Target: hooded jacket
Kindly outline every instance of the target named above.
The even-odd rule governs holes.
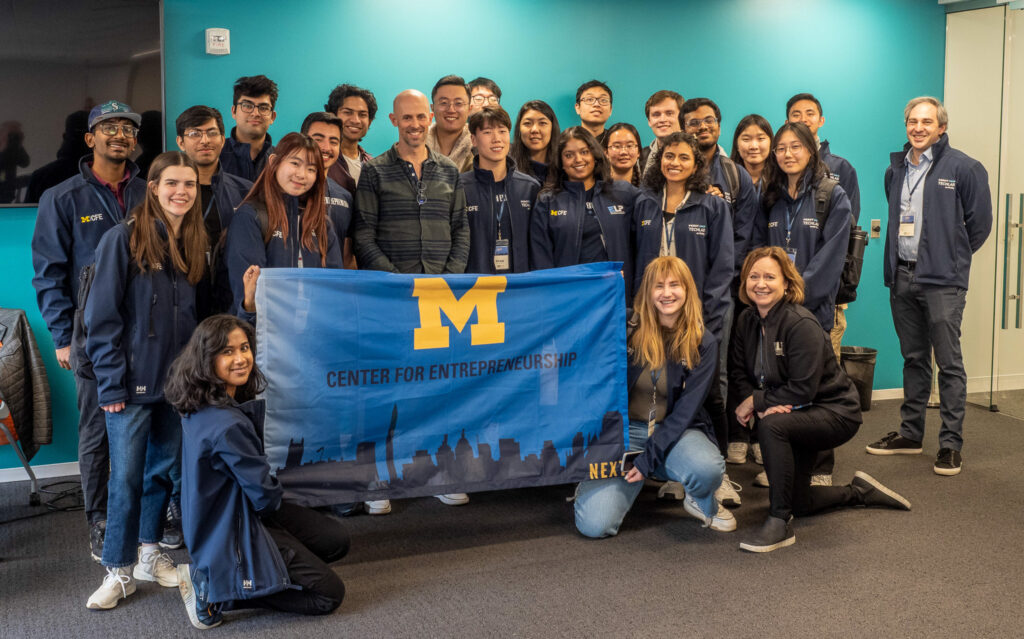
[[[730,302],[729,287],[733,277],[733,236],[731,215],[727,204],[722,198],[704,193],[691,192],[687,200],[676,212],[673,230],[676,255],[686,263],[692,274],[702,302],[705,326],[721,344],[724,318]],[[641,218],[636,233],[636,265],[633,291],[638,290],[647,265],[659,256],[664,233],[664,217],[659,206],[652,211],[648,206],[644,213],[649,217]],[[658,202],[662,197],[648,191],[646,196]]]
[[[56,348],[68,347],[71,343],[74,311],[78,297],[79,274],[83,268],[95,262],[95,251],[105,233],[116,226],[126,218],[114,194],[95,177],[89,164],[92,154],[79,160],[79,173],[43,193],[39,206],[32,242],[32,257],[35,274],[32,280],[41,314],[50,331]],[[125,166],[131,177],[124,190],[125,211],[130,211],[145,199],[146,183],[138,178],[138,167],[128,160]]]
[[[173,266],[169,256],[160,264],[142,273],[130,252],[129,243],[134,220],[110,230],[102,239],[96,253],[95,275],[85,307],[84,318],[87,334],[85,346],[97,380],[99,406],[105,406],[121,402],[136,404],[154,403],[162,400],[164,380],[171,363],[188,341],[197,323],[195,289],[183,273]],[[167,230],[162,222],[155,222],[162,239],[167,240]]]
[[[835,358],[828,333],[822,332],[813,314],[802,306],[781,300],[770,309],[763,319],[755,307],[747,307],[739,315],[730,345],[729,364],[730,392],[740,401],[752,395],[755,411],[762,412],[774,405],[789,405],[796,407],[811,405],[821,406],[842,417],[859,424],[862,420],[858,392]],[[763,363],[764,380],[762,385],[758,371],[758,359]]]
[[[265,242],[261,222],[252,202],[246,202],[237,209],[227,235],[226,256],[229,278],[234,300],[233,310],[237,313],[242,313],[242,303],[244,299],[243,275],[252,264],[264,268],[322,268],[319,251],[312,251],[303,246],[301,241],[302,229],[298,198],[286,194],[284,198],[289,233],[286,240],[281,230],[273,231],[269,241]],[[328,214],[325,219],[328,236],[325,268],[343,268],[343,259],[331,218]]]
[[[831,331],[835,317],[835,302],[846,257],[851,227],[850,201],[840,185],[833,190],[824,229],[820,229],[815,209],[815,187],[805,173],[798,196],[795,200],[786,192],[781,195],[768,213],[767,228],[756,233],[755,245],[779,247],[796,250],[795,266],[805,281],[805,299],[803,305],[814,313],[825,332]]]
[[[992,228],[992,205],[987,172],[980,162],[949,146],[948,135],[944,133],[934,145],[932,166],[923,179],[922,226],[914,279],[921,284],[952,286],[967,289],[972,256],[984,243]],[[898,234],[901,194],[906,174],[905,158],[911,147],[907,142],[903,151],[890,154],[891,165],[886,169],[884,182],[889,211],[884,256],[884,283],[892,288],[898,260]]]
[[[565,181],[562,190],[556,193],[545,191],[539,193],[532,215],[530,237],[530,269],[534,270],[578,265],[582,246],[583,225],[586,214],[586,190],[581,182]],[[627,301],[631,299],[634,277],[635,255],[635,215],[652,218],[649,207],[659,207],[656,202],[631,185],[621,181],[598,181],[593,188],[593,208],[600,227],[608,260],[622,262]]]
[[[512,237],[510,238],[511,272],[520,273],[529,271],[529,242],[530,216],[541,185],[537,180],[517,170],[512,158],[506,158],[507,175],[500,184],[495,182],[492,171],[479,168],[479,158],[474,158],[473,170],[460,175],[466,198],[466,214],[470,232],[469,256],[465,273],[495,274],[494,255],[497,232],[497,215],[502,205],[500,198],[504,198],[504,215],[510,215]]]
[[[197,569],[207,576],[209,589],[208,601],[215,602],[262,597],[291,587],[284,558],[260,519],[260,515],[273,513],[280,507],[283,491],[277,479],[271,475],[262,442],[265,405],[261,399],[225,407],[208,406],[182,418],[182,484],[181,497],[183,533],[189,554]]]
[[[691,370],[681,363],[667,358],[665,372],[668,392],[665,417],[647,440],[643,451],[633,463],[644,476],[648,477],[664,463],[665,459],[688,428],[699,428],[714,444],[716,440],[711,421],[703,406],[712,383],[717,379],[714,373],[718,358],[718,343],[710,332],[705,330],[699,349],[700,362]],[[633,349],[628,347],[627,388],[631,392],[644,369],[643,365],[635,363]],[[638,324],[638,317],[634,314],[627,323],[627,344]]]

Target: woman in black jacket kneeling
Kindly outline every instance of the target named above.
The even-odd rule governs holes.
[[[800,305],[803,301],[803,280],[782,248],[773,246],[755,249],[747,255],[741,273],[740,299],[751,306],[740,314],[730,353],[730,382],[744,399],[736,409],[737,420],[748,427],[756,423],[770,486],[769,516],[761,529],[739,545],[742,550],[765,553],[795,543],[791,515],[806,515],[830,508],[866,505],[910,510],[910,502],[860,470],[846,486],[811,486],[810,477],[818,451],[834,448],[852,439],[862,422],[858,395],[851,381],[836,361],[828,337],[812,313]]]

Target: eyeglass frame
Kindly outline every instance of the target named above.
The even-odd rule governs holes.
[[[217,128],[212,128],[204,130],[196,128],[190,128],[185,131],[182,137],[196,140],[200,140],[204,137],[212,141],[224,136],[224,133]]]
[[[139,127],[135,126],[134,123],[120,123],[103,121],[94,125],[93,130],[97,130],[109,137],[115,136],[120,132],[129,138],[136,138],[139,131]],[[113,129],[109,131],[103,129]]]
[[[255,110],[261,117],[267,117],[271,115],[274,109],[273,105],[265,103],[258,104],[248,100],[240,100],[234,105],[237,107],[244,113],[251,113]]]
[[[709,127],[719,123],[719,119],[714,116],[707,116],[706,118],[700,119],[693,118],[685,121],[684,124],[686,128],[700,129],[701,123]]]

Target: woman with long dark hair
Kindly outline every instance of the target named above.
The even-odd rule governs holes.
[[[550,166],[554,165],[556,153],[556,142],[560,133],[558,121],[553,109],[543,100],[530,100],[521,107],[516,120],[510,152],[510,157],[514,160],[517,169],[528,175],[537,179],[543,185],[547,178]]]
[[[773,133],[770,123],[763,116],[756,114],[750,114],[741,119],[735,130],[730,158],[737,164],[744,166],[751,178],[755,189],[760,196],[763,186],[762,175],[771,153],[771,145]]]
[[[747,255],[741,273],[740,298],[748,305],[738,317],[730,351],[730,384],[743,399],[734,412],[739,423],[757,429],[769,483],[769,515],[761,529],[740,544],[740,548],[753,552],[767,552],[793,544],[792,515],[802,516],[837,507],[876,506],[910,510],[910,502],[859,470],[848,486],[811,485],[811,474],[819,452],[847,443],[858,431],[862,419],[857,391],[832,354],[830,339],[821,329],[815,317],[803,306],[804,281],[782,247],[772,246],[755,249]]]
[[[639,133],[632,124],[622,122],[611,125],[607,130],[607,134],[604,139],[604,150],[609,160],[610,176],[612,180],[621,180],[638,187],[641,185],[641,170],[639,163],[641,144]]]
[[[689,269],[679,257],[663,256],[655,259],[647,267],[633,303],[634,312],[627,325],[629,409],[629,451],[639,452],[624,477],[583,481],[577,488],[574,508],[576,528],[585,536],[596,538],[615,535],[648,476],[678,482],[685,487],[684,511],[714,530],[724,532],[735,530],[736,522],[732,514],[718,503],[714,493],[722,481],[724,462],[716,447],[710,421],[703,407],[705,395],[716,380],[717,344],[704,327],[699,296]]]
[[[86,350],[96,373],[100,407],[105,411],[110,458],[107,519],[102,561],[108,573],[86,604],[89,609],[110,609],[136,590],[136,581],[153,581],[170,588],[178,585],[175,567],[158,546],[173,485],[170,471],[180,460],[181,432],[178,416],[163,398],[163,383],[168,368],[196,325],[195,286],[205,274],[208,240],[198,195],[198,170],[194,162],[181,152],[166,152],[152,160],[145,199],[126,222],[106,232],[97,248],[94,278],[85,304]]]
[[[851,227],[851,205],[846,193],[835,181],[827,177],[827,168],[820,159],[817,143],[806,124],[789,122],[780,127],[773,140],[763,198],[763,208],[767,215],[761,219],[760,238],[753,246],[782,246],[805,282],[804,306],[813,313],[826,333],[831,331],[835,316],[835,300],[846,255]],[[825,196],[826,180],[832,183],[831,195],[823,202],[827,220],[819,217],[816,198]]]
[[[707,193],[707,174],[705,158],[694,135],[682,132],[675,132],[661,139],[644,179],[648,197],[662,204],[650,219],[642,219],[636,231],[637,253],[636,272],[641,274],[648,263],[658,256],[672,255],[681,258],[690,269],[696,286],[698,299],[701,303],[705,327],[720,345],[724,343],[725,317],[729,307],[729,291],[733,276],[733,232],[731,211],[724,199]],[[726,455],[728,423],[725,403],[720,384],[713,384],[705,405],[714,425],[716,440],[722,454]],[[739,506],[741,501],[737,488],[726,475],[718,492],[719,500],[730,506]]]
[[[539,193],[532,216],[530,241],[531,269],[543,269],[606,261],[622,261],[627,301],[632,296],[634,263],[633,220],[635,206],[655,206],[654,201],[644,197],[638,189],[627,183],[610,179],[607,158],[594,136],[583,127],[574,126],[562,132],[557,142],[557,155],[547,181]]]
[[[270,471],[261,440],[265,408],[262,400],[253,399],[266,386],[264,377],[254,363],[252,327],[243,320],[224,314],[207,318],[197,328],[171,368],[166,389],[167,399],[182,416],[182,504],[184,536],[193,563],[176,567],[180,590],[192,625],[201,630],[221,624],[223,609],[266,608],[302,614],[328,614],[339,606],[344,596],[344,584],[328,564],[346,555],[350,540],[340,523],[310,509],[282,501],[282,487]]]
[[[266,166],[237,210],[227,233],[226,258],[236,312],[241,312],[244,295],[243,275],[252,267],[343,268],[343,258],[332,224],[328,216],[324,197],[326,184],[321,153],[316,143],[310,138],[299,133],[289,133],[283,137],[269,157]]]

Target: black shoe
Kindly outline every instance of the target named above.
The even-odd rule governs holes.
[[[327,513],[339,517],[350,517],[364,512],[364,502],[354,502],[352,503],[335,504],[323,508]]]
[[[883,485],[868,474],[857,470],[850,485],[857,492],[861,504],[865,506],[877,506],[911,511],[911,504],[907,499]]]
[[[192,564],[179,564],[176,568],[178,576],[179,590],[186,607],[186,611],[193,626],[201,630],[212,628],[220,625],[223,619],[220,604],[211,604],[207,601],[208,591],[206,580],[201,571],[192,571]]]
[[[92,524],[90,528],[90,546],[91,556],[94,561],[98,563],[102,563],[102,553],[105,535],[106,521],[104,520]]]
[[[164,533],[162,538],[159,543],[162,548],[169,549],[176,549],[181,548],[184,544],[183,534],[181,524],[181,516],[180,505],[173,499],[169,502],[164,527]]]
[[[923,451],[921,443],[906,438],[893,431],[888,434],[879,440],[867,446],[866,450],[869,454],[880,455],[913,454],[919,454]]]
[[[759,531],[750,539],[739,544],[740,548],[747,551],[763,553],[768,552],[791,545],[795,543],[795,535],[792,529],[792,518],[788,521],[769,516]]]
[[[938,452],[936,461],[933,467],[934,473],[945,476],[951,476],[959,474],[962,469],[962,459],[960,451],[948,448],[941,448]]]

